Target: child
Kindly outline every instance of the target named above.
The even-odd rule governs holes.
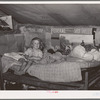
[[[19,71],[17,72],[14,73],[20,75],[25,73],[25,72],[30,66],[33,62],[36,62],[42,59],[43,55],[42,51],[43,49],[43,45],[41,40],[37,37],[36,37],[32,39],[30,45],[30,46],[24,53],[24,55],[27,60],[28,61],[26,61],[22,59],[19,60],[23,63]]]

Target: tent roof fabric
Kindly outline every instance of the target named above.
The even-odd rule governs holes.
[[[70,26],[81,25],[95,25],[99,26],[100,24],[100,4],[0,4],[0,9],[0,16],[3,16],[3,13],[1,13],[1,12],[5,12],[4,13],[8,15],[12,15],[13,19],[14,19],[18,22],[23,24],[32,23],[30,24],[45,25],[50,25],[61,26],[65,26],[72,25]]]

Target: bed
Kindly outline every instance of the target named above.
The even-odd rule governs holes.
[[[73,65],[77,64],[80,67],[81,73],[80,73],[82,77],[75,76],[80,80],[77,81],[73,80],[69,81],[67,76],[67,81],[65,80],[58,80],[54,81],[54,79],[58,78],[57,76],[52,80],[52,78],[50,78],[49,79],[51,79],[51,81],[48,81],[48,79],[49,78],[45,79],[44,79],[38,76],[36,77],[32,72],[33,76],[28,73],[24,75],[15,75],[12,70],[9,69],[7,72],[3,73],[2,65],[0,63],[1,74],[0,72],[1,85],[1,89],[4,90],[7,88],[5,86],[7,82],[14,82],[27,85],[29,86],[33,86],[37,88],[37,90],[88,90],[89,88],[90,87],[96,83],[100,78],[100,62],[95,61],[91,62],[82,61],[82,60],[72,57],[68,57],[67,59],[67,63],[65,64],[67,67],[68,63],[69,62],[71,62],[69,63]],[[39,74],[41,77],[42,73],[41,75],[39,71]],[[64,75],[64,74],[62,74],[60,78]],[[67,74],[71,74],[72,72],[71,73],[67,73]],[[44,74],[46,75],[49,73],[45,74],[47,73]],[[25,87],[22,88],[25,89]],[[63,76],[63,78],[64,77],[66,76]],[[60,69],[60,66],[59,67]]]
[[[23,89],[27,89],[24,87],[25,85],[32,86],[36,87],[37,90],[87,90],[98,81],[99,81],[100,77],[100,61],[85,61],[81,59],[69,56],[68,56],[66,60],[66,61],[60,63],[56,63],[43,65],[32,65],[26,74],[22,75],[15,75],[13,71],[14,70],[12,70],[8,68],[4,72],[4,68],[2,63],[1,62],[2,58],[0,61],[0,85],[2,90],[6,90],[6,89],[5,85],[10,82],[15,82],[21,84],[23,84]],[[12,66],[8,65],[15,61],[10,60],[10,62],[6,64],[6,60],[7,61],[10,59],[8,58],[4,58],[5,60],[4,64],[5,64],[10,67]]]

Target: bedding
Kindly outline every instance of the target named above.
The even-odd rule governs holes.
[[[83,46],[79,45],[77,46],[72,50],[71,55],[71,56],[80,58],[85,60],[86,61],[90,61],[95,60],[96,61],[100,61],[100,51],[96,50],[95,48],[90,50],[90,51],[87,52],[85,48]]]
[[[22,63],[21,58],[26,60],[28,59],[24,59],[26,58],[22,55],[24,54],[20,52],[12,52],[10,53],[5,53],[2,58],[1,60],[2,62],[3,69],[3,73],[8,72],[6,71],[10,68],[14,68],[11,66],[16,65],[17,65],[21,67],[21,66],[23,62]],[[63,56],[60,52],[54,53],[56,54],[52,54],[45,52],[44,51],[44,55],[42,59],[43,60],[37,61],[35,59],[34,63],[35,62],[34,64],[50,64],[55,62],[58,63],[59,61],[59,63],[63,61],[64,61],[65,56]],[[19,67],[14,67],[15,71],[18,71],[19,69]]]
[[[21,65],[23,64],[17,60],[14,59],[10,57],[7,56],[4,56],[1,58],[1,62],[2,62],[2,71],[4,73],[8,71],[8,69],[12,68],[12,66],[15,66],[13,69],[15,70],[19,70]],[[17,67],[16,67],[17,66]]]
[[[27,72],[28,72],[29,75],[38,77],[40,79],[45,81],[56,82],[70,82],[81,81],[82,79],[81,72],[81,68],[84,68],[95,67],[99,65],[100,65],[100,62],[95,61],[89,62],[91,61],[87,62],[83,60],[78,58],[72,57],[68,56],[70,57],[67,57],[67,61],[65,61],[58,63],[53,63],[45,65],[34,65],[30,66],[30,67]]]
[[[81,69],[81,68],[85,68],[94,67],[98,65],[100,65],[100,62],[96,61],[85,61],[85,60],[74,57],[68,56],[66,60],[65,61],[63,60],[60,62],[56,62],[44,64],[34,64],[31,66],[30,67],[27,71],[28,74],[32,76],[34,76],[40,79],[45,81],[56,82],[67,82],[80,81],[82,80]],[[21,63],[16,60],[6,56],[3,56],[1,60],[2,60],[3,73],[7,72],[10,68],[15,71],[15,70],[19,70],[20,66],[21,68]]]
[[[56,63],[46,64],[48,65],[44,64],[44,65],[37,64],[39,65],[34,65],[30,66],[30,67],[27,71],[28,74],[32,76],[34,76],[40,79],[45,81],[56,82],[69,82],[78,81],[82,80],[81,71],[79,64],[75,63],[76,62],[71,63],[66,61],[58,63]]]

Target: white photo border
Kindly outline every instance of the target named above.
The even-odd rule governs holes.
[[[34,91],[30,90],[32,91],[27,90],[29,91],[5,91],[1,90],[0,93],[0,99],[99,99],[100,97],[100,91],[92,91],[88,90],[90,91],[84,90],[74,91],[70,90],[72,91],[66,90],[68,91],[63,90],[65,91],[52,90],[48,91],[49,90],[45,91],[36,91],[36,90]],[[100,4],[100,1],[0,1],[0,4]],[[56,94],[55,91],[58,91]]]

